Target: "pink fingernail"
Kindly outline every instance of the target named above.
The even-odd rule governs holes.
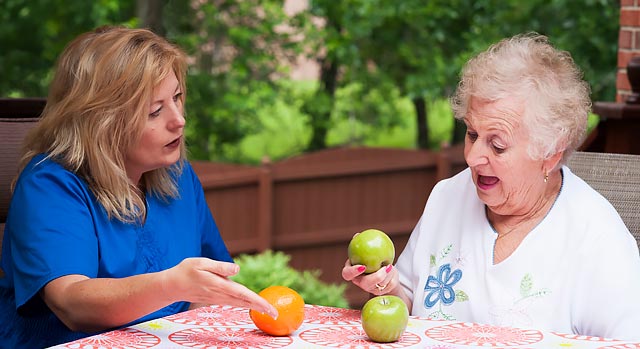
[[[366,267],[364,266],[360,266],[357,268],[358,272],[364,272],[366,269]]]
[[[388,273],[392,270],[393,264],[392,266],[391,264],[387,266],[385,270],[386,272],[387,273]]]

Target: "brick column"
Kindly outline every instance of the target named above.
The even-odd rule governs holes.
[[[627,75],[627,66],[631,58],[635,56],[640,56],[640,0],[621,0],[619,41],[616,86],[617,90],[616,99],[617,102],[624,102],[629,94],[631,94],[631,87]]]

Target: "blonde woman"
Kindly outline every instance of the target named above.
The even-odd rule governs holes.
[[[468,62],[452,103],[455,116],[467,125],[464,154],[468,168],[451,178],[439,182],[431,192],[423,213],[396,265],[369,275],[362,275],[362,269],[347,262],[342,272],[343,277],[373,295],[390,294],[401,296],[412,314],[425,317],[550,330],[559,332],[631,340],[640,339],[640,276],[640,259],[636,242],[611,204],[563,164],[583,140],[590,108],[589,88],[569,54],[553,47],[544,36],[531,33],[504,39]]]
[[[80,36],[69,44],[60,57],[42,118],[36,129],[27,137],[19,176],[15,185],[4,236],[2,263],[5,276],[0,282],[0,348],[40,348],[76,339],[86,335],[180,312],[202,304],[225,304],[248,307],[276,316],[278,312],[257,294],[226,278],[238,272],[238,266],[233,263],[206,203],[200,181],[185,158],[184,113],[186,60],[183,51],[148,30],[107,27]]]

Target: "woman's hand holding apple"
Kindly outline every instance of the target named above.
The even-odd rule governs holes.
[[[389,236],[382,231],[377,229],[367,229],[359,233],[354,235],[351,240],[348,247],[348,259],[342,272],[342,276],[347,281],[351,281],[364,290],[370,293],[377,295],[387,294],[393,290],[397,284],[397,274],[392,266],[395,256],[395,248],[393,243]],[[394,275],[396,280],[394,283]]]
[[[393,243],[389,236],[381,230],[375,229],[367,229],[359,233],[354,235],[351,240],[348,246],[348,257],[352,265],[362,265],[366,268],[364,273],[369,274],[377,271],[385,266],[393,264],[395,257],[395,248]]]
[[[366,267],[362,265],[352,265],[348,258],[342,271],[342,276],[344,280],[351,282],[365,291],[374,295],[395,294],[396,287],[399,283],[398,278],[399,278],[397,270],[390,264],[369,275],[365,273]]]

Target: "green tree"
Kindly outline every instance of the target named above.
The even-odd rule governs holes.
[[[59,54],[67,43],[78,35],[101,25],[110,24],[124,24],[135,25],[134,9],[131,2],[114,0],[84,1],[44,0],[0,0],[0,77],[0,96],[11,97],[42,97],[46,96],[53,66]]]
[[[323,68],[321,87],[308,110],[311,114],[314,139],[309,149],[318,149],[324,146],[323,139],[331,119],[328,111],[333,109],[336,86],[344,86],[350,83],[359,83],[364,94],[371,90],[378,90],[390,95],[395,88],[404,96],[410,98],[414,106],[417,128],[417,146],[422,148],[439,146],[428,139],[427,106],[436,99],[449,97],[457,84],[459,70],[467,59],[502,38],[524,32],[535,31],[548,36],[555,45],[570,52],[585,72],[585,76],[592,86],[594,100],[610,100],[614,94],[616,49],[618,25],[619,6],[616,0],[587,0],[583,1],[561,0],[533,0],[529,1],[509,0],[435,0],[431,1],[409,0],[394,2],[379,0],[346,0],[337,2],[326,0],[310,0],[310,13],[323,19],[320,38],[323,46],[323,54],[318,56]],[[464,126],[457,122],[452,141],[462,141]],[[393,114],[385,123],[393,125]]]
[[[376,73],[393,82],[403,96],[410,98],[415,110],[417,129],[417,148],[431,148],[440,146],[431,142],[429,138],[427,104],[435,99],[449,94],[455,86],[460,64],[460,60],[467,47],[467,37],[459,32],[459,28],[468,28],[475,14],[468,10],[464,0],[437,0],[426,2],[419,0],[409,0],[391,3],[380,0],[358,0],[354,10],[351,29],[363,63],[358,66],[365,67],[364,62],[373,62]],[[371,69],[361,72],[362,77],[372,73]]]
[[[165,30],[163,22],[163,18],[164,0],[136,0],[136,12],[141,27],[148,28],[156,33],[165,37]]]
[[[231,161],[243,161],[237,146],[240,139],[260,128],[258,111],[276,102],[279,90],[275,81],[285,76],[287,63],[299,53],[300,47],[295,38],[297,31],[296,17],[289,17],[284,13],[283,0],[219,0],[207,2],[169,2],[165,8],[163,20],[169,38],[179,43],[193,59],[189,72],[187,100],[187,137],[193,157],[200,159]]]
[[[370,26],[370,19],[357,22],[356,18],[364,2],[356,0],[335,1],[329,0],[310,0],[309,5],[309,14],[321,22],[318,26],[305,26],[306,43],[309,48],[310,56],[318,61],[320,66],[320,79],[318,87],[314,94],[304,102],[303,112],[309,115],[309,123],[311,130],[311,139],[307,147],[308,151],[327,148],[327,133],[335,126],[336,116],[336,94],[341,89],[347,89],[349,94],[350,115],[377,128],[386,128],[398,124],[398,104],[388,98],[396,94],[397,87],[386,77],[369,71],[369,63],[360,50],[357,44],[363,34],[362,27]],[[381,99],[375,96],[385,96]],[[307,22],[315,22],[308,19]]]
[[[347,5],[343,1],[320,0],[310,0],[310,13],[318,18],[322,18],[324,22],[319,30],[313,26],[306,26],[307,43],[311,45],[311,52],[315,55],[320,67],[320,79],[318,88],[311,98],[307,99],[303,106],[303,112],[309,115],[309,121],[311,128],[311,138],[307,147],[308,152],[326,148],[326,137],[331,125],[331,116],[335,99],[335,93],[339,83],[338,76],[338,70],[343,63],[340,56],[344,46],[343,39],[343,13]],[[324,55],[317,55],[317,53],[324,51]]]
[[[477,7],[483,8],[486,15],[475,22],[472,29],[478,37],[490,38],[494,41],[500,38],[523,32],[534,31],[548,36],[551,42],[561,49],[569,51],[578,65],[583,69],[587,81],[591,84],[593,101],[611,101],[615,100],[615,87],[620,8],[619,0],[584,0],[580,1],[568,0],[532,0],[528,1],[508,0],[481,0],[474,2]],[[490,31],[485,30],[489,25]]]

